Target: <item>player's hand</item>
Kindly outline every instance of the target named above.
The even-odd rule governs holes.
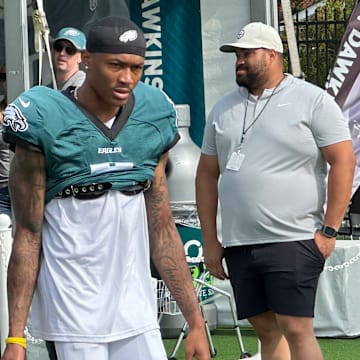
[[[190,330],[186,338],[185,351],[185,360],[190,360],[194,359],[201,360],[210,360],[211,358],[209,347],[209,345],[204,326],[200,327]]]
[[[6,347],[2,357],[1,356],[1,360],[24,360],[25,358],[26,351],[25,350],[23,347],[17,344],[8,344]]]

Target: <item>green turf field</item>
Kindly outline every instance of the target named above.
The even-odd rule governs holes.
[[[322,338],[318,340],[324,355],[325,360],[360,360],[360,338],[354,339],[326,339]],[[218,329],[212,333],[212,340],[217,352],[214,359],[223,360],[238,360],[240,357],[240,347],[235,332],[231,329]],[[241,329],[241,337],[246,351],[253,355],[255,355],[257,351],[257,339],[252,330],[245,329]],[[172,354],[177,339],[164,339],[165,346],[167,350],[168,355]],[[175,356],[177,360],[185,360],[183,348],[184,342],[183,340],[179,349],[176,353]]]

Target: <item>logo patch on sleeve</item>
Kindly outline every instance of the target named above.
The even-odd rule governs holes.
[[[9,104],[6,108],[4,112],[3,125],[6,126],[10,127],[14,132],[25,132],[28,128],[28,123],[26,119],[19,108],[15,105],[13,104]]]

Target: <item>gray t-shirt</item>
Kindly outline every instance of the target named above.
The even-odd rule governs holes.
[[[63,83],[60,89],[61,90],[65,90],[69,87],[71,86],[75,86],[76,87],[81,86],[85,79],[86,75],[82,70],[79,70],[71,76],[68,80]]]
[[[249,94],[246,88],[238,88],[225,95],[214,107],[209,115],[205,129],[202,148],[204,154],[218,156],[220,170],[219,189],[222,229],[222,242],[224,246],[231,246],[299,240],[313,238],[315,230],[319,227],[323,219],[326,191],[327,164],[318,148],[346,140],[351,140],[348,125],[335,101],[324,90],[288,74],[276,89],[265,90],[259,100]],[[233,153],[237,153],[244,127],[247,130],[240,153],[244,157],[238,170],[230,170],[228,161]]]

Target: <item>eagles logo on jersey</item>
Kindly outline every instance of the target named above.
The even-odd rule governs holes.
[[[4,112],[4,114],[3,125],[6,126],[10,127],[14,132],[25,132],[28,128],[28,123],[26,119],[19,108],[15,105],[13,104],[9,104],[6,108]]]

